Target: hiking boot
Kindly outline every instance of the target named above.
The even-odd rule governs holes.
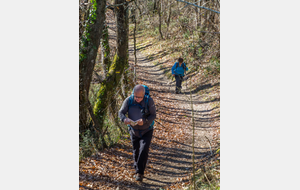
[[[138,173],[138,174],[135,175],[136,181],[141,181],[141,183],[143,179],[143,175]]]

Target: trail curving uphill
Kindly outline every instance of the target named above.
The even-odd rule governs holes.
[[[174,94],[175,84],[165,76],[159,66],[156,66],[150,61],[139,51],[137,51],[137,79],[138,83],[147,85],[150,90],[151,96],[154,100],[157,110],[157,115],[152,142],[150,148],[148,162],[143,183],[137,183],[133,177],[134,173],[132,155],[132,148],[129,138],[124,140],[120,140],[120,144],[83,160],[79,167],[79,171],[80,189],[118,189],[123,190],[128,189],[158,189],[162,188],[177,189],[187,184],[190,178],[192,171],[192,135],[191,108],[189,96],[182,94]],[[209,101],[205,101],[196,93],[191,95],[194,101],[195,137],[195,163],[211,154],[208,139],[212,140],[215,129],[211,124],[215,117],[213,116]],[[116,36],[113,34],[114,28],[112,18],[110,21],[110,36]],[[134,61],[133,50],[133,44],[130,44],[130,61]],[[183,86],[183,92],[188,92],[185,83]],[[150,44],[144,44],[142,48],[146,46]]]

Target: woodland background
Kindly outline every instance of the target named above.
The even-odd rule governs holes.
[[[78,189],[78,140],[78,75],[79,71],[78,62],[78,1],[53,1],[49,2],[33,1],[6,1],[2,3],[1,19],[2,23],[1,60],[2,66],[0,78],[1,88],[1,124],[2,128],[1,149],[1,160],[2,188],[11,189],[29,187],[33,189]],[[292,0],[284,9],[282,4],[272,1],[231,1],[222,4],[221,38],[222,70],[221,80],[222,108],[222,168],[222,189],[292,189],[297,187],[299,164],[292,159],[298,157],[297,148],[299,143],[297,130],[299,101],[297,99],[300,95],[297,87],[299,79],[297,63],[298,58],[299,30],[297,23],[298,5]],[[286,161],[288,157],[293,161]]]
[[[137,82],[136,71],[136,49],[148,55],[147,59],[151,61],[158,60],[153,64],[160,65],[160,69],[164,71],[164,75],[171,79],[172,75],[170,69],[178,57],[183,57],[189,68],[188,76],[193,83],[189,84],[190,91],[208,94],[207,98],[214,102],[213,109],[219,110],[220,62],[220,2],[216,0],[190,1],[170,0],[128,1],[124,0],[106,1],[79,1],[79,32],[80,52],[79,57],[80,61],[79,80],[79,103],[80,161],[84,158],[88,157],[97,152],[117,145],[126,133],[126,128],[118,119],[118,111],[122,103],[131,92]],[[199,172],[198,176],[206,176],[206,181],[208,188],[218,188],[219,173],[214,173],[209,181],[207,174]],[[107,14],[114,15],[116,26],[113,30],[116,36],[116,43],[111,42],[108,30],[112,26]],[[129,61],[129,39],[133,40],[134,59],[133,63]],[[219,147],[214,147],[215,161],[214,169],[219,167]],[[151,47],[141,46],[151,39]],[[199,185],[204,180],[197,179]],[[212,186],[210,181],[214,181]]]

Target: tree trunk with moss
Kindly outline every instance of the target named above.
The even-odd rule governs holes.
[[[80,41],[79,73],[79,119],[80,131],[83,131],[87,129],[88,116],[86,107],[87,102],[85,98],[89,95],[85,96],[85,92],[89,93],[90,83],[92,78],[92,74],[94,69],[96,56],[97,56],[97,51],[100,43],[100,39],[102,35],[102,31],[105,18],[105,12],[106,0],[91,0],[92,6],[91,4],[89,20],[86,25],[85,30],[82,35]]]
[[[109,97],[113,96],[116,91],[125,67],[128,65],[128,59],[127,55],[128,47],[126,41],[127,33],[125,19],[126,15],[125,11],[124,6],[119,6],[115,10],[117,30],[117,50],[112,63],[106,76],[105,80],[101,83],[101,87],[97,95],[97,99],[94,108],[94,112],[95,116],[99,119],[100,125],[99,131],[103,132],[104,124],[104,120],[107,115],[107,110]],[[115,0],[115,4],[121,4],[127,2],[124,0]],[[102,134],[101,139],[105,138]]]
[[[127,98],[123,95],[122,90],[121,88],[123,87],[121,85],[123,84],[119,83],[117,90],[120,97],[121,97],[122,101],[123,101]]]
[[[101,42],[101,47],[103,60],[102,61],[102,66],[104,71],[105,77],[111,64],[110,55],[110,51],[108,35],[108,26],[105,24],[103,31],[103,36]]]
[[[109,100],[110,106],[110,110],[109,108],[110,115],[115,126],[118,127],[122,134],[124,134],[124,130],[121,126],[118,116],[118,111],[119,111],[118,109],[116,97],[112,96],[110,96],[110,102]]]

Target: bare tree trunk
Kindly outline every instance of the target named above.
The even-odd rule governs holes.
[[[118,118],[118,114],[117,103],[116,98],[114,96],[110,96],[109,105],[110,103],[110,108],[109,110],[110,114],[109,114],[111,117],[113,121],[114,125],[118,127],[122,134],[124,134],[124,131],[121,126]]]
[[[199,20],[198,25],[200,29],[201,27],[201,23],[202,25],[201,20],[201,16],[202,18],[201,13],[201,9],[199,9]],[[202,5],[203,0],[202,0],[199,2],[199,6],[203,6]]]
[[[204,12],[199,9],[199,25],[200,31],[204,30],[205,28],[205,18],[204,14],[206,15],[208,11],[204,11]],[[201,6],[205,3],[205,0],[201,0],[199,3],[200,7]],[[198,33],[199,37],[200,38],[206,34],[204,33],[200,32]]]
[[[136,48],[136,18],[137,20],[136,13],[136,9],[134,9],[134,18],[133,16],[134,20],[134,31],[133,35],[134,41],[134,63],[135,61],[134,68],[134,82],[135,86],[137,84],[136,79],[136,69],[137,63]]]
[[[96,17],[90,17],[90,25],[86,29],[86,34],[82,36],[80,47],[79,71],[79,125],[81,131],[87,129],[87,123],[88,119],[86,106],[87,102],[85,95],[85,90],[87,93],[87,98],[89,92],[90,84],[95,64],[95,60],[97,55],[97,51],[99,47],[100,43],[100,39],[102,35],[103,26],[105,18],[105,10],[106,0],[96,0],[96,6],[92,9],[97,9],[92,11]]]
[[[128,7],[124,10],[125,12],[125,27],[124,25],[126,32],[125,42],[127,47],[126,46],[127,60],[129,56],[128,48],[129,50],[129,9]]]
[[[165,0],[160,0],[160,12],[162,17],[162,21],[164,21],[163,18],[165,18],[164,15],[164,10],[163,12],[164,8],[164,4],[163,1]]]
[[[167,32],[169,32],[169,27],[170,21],[172,10],[171,9],[171,5],[170,1],[168,1],[169,3],[168,2],[169,8],[169,13],[167,21]]]
[[[139,11],[140,15],[142,15],[142,12],[140,8],[137,3],[137,0],[134,0],[135,4]]]
[[[122,81],[121,81],[123,88],[124,86],[124,92],[126,98],[126,94],[127,96],[129,90],[130,90],[129,84],[131,83],[132,78],[128,76],[131,74],[128,72],[129,65],[127,64],[125,67],[126,71],[123,73],[123,77],[124,76]],[[126,29],[126,35],[127,33],[125,40],[127,50],[128,50],[129,46],[129,39],[128,41],[129,37],[129,15],[128,17],[129,13],[129,10],[130,9],[126,8],[125,13],[126,13],[125,18],[125,26],[124,26]],[[127,60],[129,56],[128,51],[127,52]]]
[[[99,134],[97,135],[100,135],[100,132],[96,129],[99,129],[100,124],[99,123],[99,122],[95,116],[93,112],[92,106],[87,96],[86,90],[85,92],[85,97],[87,104],[86,102],[87,106],[87,109],[91,118],[93,122],[95,127],[94,128],[95,132]]]
[[[121,97],[122,101],[123,101],[127,98],[123,95],[121,87],[121,83],[119,83],[117,90],[120,97]]]
[[[199,8],[195,7],[195,12],[196,10],[195,16],[195,20],[196,22],[195,27],[196,31],[198,29],[199,19],[199,13],[197,12],[201,11],[197,9]],[[195,5],[197,1],[198,0],[195,0]]]
[[[121,85],[120,86],[122,94],[124,97],[127,97],[125,86],[124,81],[124,72],[121,77]]]
[[[128,87],[128,83],[129,85],[128,80],[130,79],[128,79],[126,71],[123,73],[123,79],[121,81],[123,94],[126,98],[128,94],[128,89],[129,91]]]
[[[153,2],[154,6],[153,7],[153,13],[155,13],[155,11],[157,8],[157,0],[153,0],[154,4]]]
[[[161,19],[162,21],[161,14],[161,5],[158,9],[159,21],[159,32],[162,40],[163,39],[164,41],[164,39],[161,28]]]

